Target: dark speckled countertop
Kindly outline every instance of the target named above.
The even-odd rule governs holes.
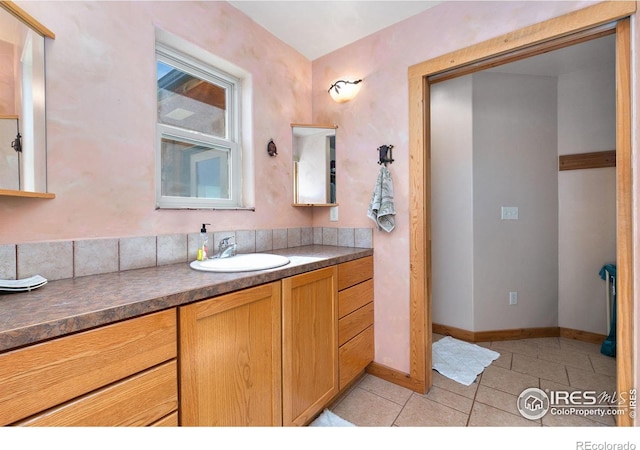
[[[196,271],[190,268],[188,263],[184,263],[52,281],[34,291],[0,295],[0,351],[7,350],[130,318],[281,279],[313,270],[372,255],[373,249],[312,245],[268,252],[288,256],[291,262],[285,266],[268,270],[234,273],[220,273]]]

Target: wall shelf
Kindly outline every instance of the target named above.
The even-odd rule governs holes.
[[[606,151],[566,155],[559,155],[559,170],[573,170],[608,167],[616,167],[616,150]]]
[[[34,192],[15,190],[0,189],[0,196],[11,197],[33,198],[50,199],[55,198],[55,194],[52,193]]]

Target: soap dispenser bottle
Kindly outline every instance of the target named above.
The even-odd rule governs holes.
[[[203,261],[208,259],[208,233],[207,235],[206,225],[211,225],[207,223],[205,225],[203,222],[200,232],[200,238],[198,250],[197,255],[197,261]]]

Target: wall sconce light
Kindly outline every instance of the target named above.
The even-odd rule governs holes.
[[[340,103],[346,102],[352,99],[356,96],[360,89],[360,83],[364,80],[360,79],[359,80],[353,81],[338,80],[332,84],[328,91],[335,102]]]

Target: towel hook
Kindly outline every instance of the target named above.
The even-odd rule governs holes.
[[[387,163],[393,163],[394,160],[392,156],[392,150],[394,146],[392,145],[382,145],[377,149],[379,153],[379,159],[378,164],[383,165],[381,164],[387,165]]]

